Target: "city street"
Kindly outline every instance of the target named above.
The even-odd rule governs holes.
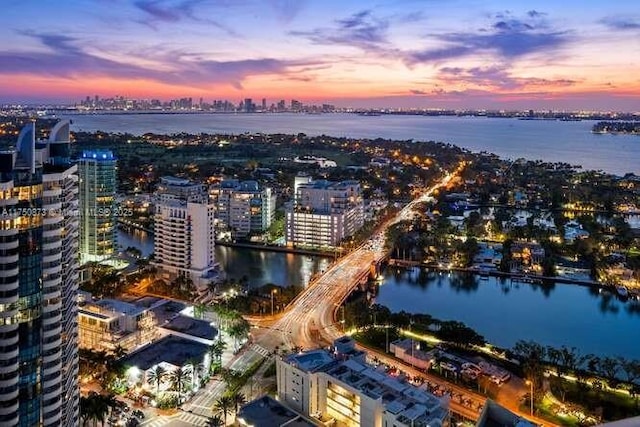
[[[275,348],[283,343],[290,349],[297,347],[304,349],[316,348],[322,341],[327,344],[344,334],[339,326],[339,308],[351,292],[363,281],[367,280],[370,273],[371,265],[380,262],[386,255],[384,246],[386,230],[394,224],[412,218],[416,206],[429,200],[434,192],[444,187],[461,172],[465,165],[461,163],[454,171],[445,175],[441,180],[428,189],[419,197],[408,204],[392,219],[384,223],[370,238],[357,248],[334,263],[324,274],[308,285],[293,303],[288,306],[286,312],[269,322],[260,322],[260,333],[255,339],[265,348]],[[470,419],[477,419],[486,398],[434,376],[425,374],[404,364],[381,352],[366,348],[370,359],[376,358],[413,376],[420,376],[438,389],[443,390],[451,396],[450,408],[454,412]],[[512,410],[527,418],[528,414],[519,413],[517,406],[521,394],[510,393],[501,399]],[[547,426],[552,424],[545,422]]]
[[[270,351],[283,348],[289,350],[296,348],[308,349],[317,348],[321,342],[328,344],[344,334],[339,326],[339,308],[351,292],[361,283],[366,282],[370,274],[371,266],[380,262],[386,255],[384,246],[386,230],[395,223],[411,218],[416,205],[428,200],[435,191],[447,185],[464,168],[462,163],[455,171],[444,176],[440,181],[424,192],[422,196],[408,204],[392,219],[386,222],[366,241],[357,248],[334,263],[320,276],[310,283],[305,289],[286,309],[284,313],[256,321],[252,330],[253,344],[230,361],[229,368],[240,371],[245,370],[263,357],[267,357]],[[453,412],[473,420],[477,419],[486,398],[434,376],[423,373],[381,352],[367,348],[370,361],[374,358],[388,365],[393,366],[414,377],[419,376],[425,379],[429,385],[440,393],[445,393],[451,396],[450,407]],[[185,410],[205,417],[212,416],[211,407],[224,391],[224,384],[219,381],[213,381],[204,389],[199,391],[191,401],[183,406]],[[519,395],[515,393],[503,394],[501,401],[512,410],[517,411]]]

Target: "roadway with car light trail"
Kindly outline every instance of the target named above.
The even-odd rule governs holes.
[[[416,206],[431,199],[434,192],[446,186],[463,171],[466,165],[463,161],[457,167],[407,205],[392,219],[383,223],[372,236],[357,248],[337,261],[319,277],[308,285],[300,295],[287,307],[285,312],[275,317],[255,323],[266,326],[257,340],[263,347],[275,348],[282,344],[291,349],[297,347],[304,349],[317,348],[323,342],[330,343],[344,334],[338,326],[341,322],[337,321],[339,308],[350,294],[362,283],[368,279],[372,263],[377,265],[386,257],[385,242],[387,229],[398,222],[412,219]],[[452,412],[473,420],[477,419],[486,400],[484,396],[469,391],[432,375],[427,375],[381,352],[366,347],[369,358],[375,358],[412,375],[424,378],[441,390],[446,390],[452,397],[449,406]],[[545,427],[554,425],[544,421]],[[533,419],[539,424],[544,424],[538,419]],[[510,405],[513,411],[515,405]],[[528,414],[521,414],[527,418]]]
[[[378,265],[386,256],[385,243],[387,229],[398,222],[412,219],[416,206],[429,200],[434,192],[446,186],[461,173],[466,164],[462,162],[452,172],[448,173],[438,182],[424,191],[422,195],[405,206],[394,218],[383,223],[372,236],[357,248],[334,263],[320,276],[308,284],[306,288],[280,314],[258,318],[250,318],[255,328],[252,333],[253,345],[236,359],[235,364],[239,364],[246,357],[256,357],[256,352],[251,349],[255,346],[275,351],[279,348],[296,348],[309,349],[318,347],[323,343],[330,343],[344,334],[336,321],[337,312],[346,299],[357,287],[368,279],[372,264]],[[486,398],[431,375],[427,375],[402,363],[385,353],[367,348],[368,356],[395,367],[414,376],[420,376],[426,379],[440,390],[444,390],[452,396],[449,406],[452,412],[474,420],[478,417]],[[207,404],[214,401],[211,395],[207,400]],[[554,425],[546,422],[546,426]]]

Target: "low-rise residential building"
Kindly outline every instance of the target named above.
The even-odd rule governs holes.
[[[572,243],[578,239],[585,239],[589,237],[590,233],[583,229],[582,225],[578,222],[573,219],[565,224],[564,229],[564,239],[566,243]]]
[[[276,197],[271,188],[267,187],[261,188],[257,181],[241,181],[233,179],[231,180],[224,180],[210,189],[210,194],[216,209],[215,215],[218,228],[230,230],[234,237],[245,237],[252,234],[264,233],[270,226],[275,216],[276,204]]]
[[[418,343],[414,340],[408,338],[394,341],[390,345],[390,351],[399,359],[417,368],[425,370],[429,370],[435,362],[435,356],[433,352],[426,352],[420,349]]]
[[[78,319],[79,331],[79,347],[96,351],[114,352],[118,348],[130,352],[155,340],[158,333],[154,314],[150,310],[126,302],[110,299],[93,301],[85,295],[80,300]]]
[[[511,257],[510,270],[513,272],[535,272],[539,273],[543,270],[541,265],[545,257],[545,250],[539,244],[527,242],[514,242],[511,246]]]
[[[370,426],[374,427],[391,426],[442,426],[448,415],[448,399],[439,398],[421,388],[395,378],[355,357],[345,358],[340,351],[330,352],[326,350],[313,350],[290,355],[276,361],[277,374],[278,398],[285,405],[305,415],[325,423],[333,423],[343,426]],[[350,348],[345,342],[336,348]]]
[[[364,224],[364,206],[360,184],[356,181],[329,182],[324,180],[296,183],[296,192],[293,203],[288,206],[286,214],[286,224],[285,235],[287,244],[291,246],[297,246],[319,248],[331,248],[340,245],[342,240],[355,234]]]

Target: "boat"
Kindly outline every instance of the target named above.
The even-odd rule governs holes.
[[[628,291],[626,287],[622,285],[617,285],[616,288],[616,290],[619,296],[625,298],[629,296]]]

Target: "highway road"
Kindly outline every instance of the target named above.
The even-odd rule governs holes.
[[[359,284],[368,277],[372,264],[376,264],[386,257],[385,244],[386,232],[389,227],[401,221],[409,220],[414,216],[416,207],[431,198],[434,192],[448,185],[464,168],[465,164],[461,163],[455,170],[449,173],[398,212],[396,216],[382,224],[373,235],[357,248],[335,262],[320,276],[310,283],[298,297],[287,306],[286,311],[275,316],[264,318],[253,323],[260,329],[254,329],[254,342],[262,347],[270,350],[299,348],[310,349],[319,347],[322,343],[329,344],[344,334],[336,321],[340,306]],[[370,359],[375,358],[413,376],[420,376],[440,392],[445,392],[451,396],[450,407],[452,411],[471,419],[477,418],[486,398],[438,378],[418,371],[386,354],[372,349],[366,349]]]

